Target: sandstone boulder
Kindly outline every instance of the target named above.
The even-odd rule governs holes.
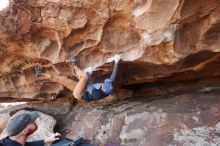
[[[97,67],[94,73],[95,81],[101,81],[111,73],[112,64],[107,62],[107,58],[116,54],[121,54],[123,60],[120,64],[118,76],[116,81],[117,89],[129,89],[136,91],[135,85],[141,87],[150,84],[164,84],[164,87],[156,88],[156,91],[160,93],[171,91],[173,89],[167,89],[167,83],[205,79],[219,76],[219,48],[220,4],[219,0],[211,0],[207,1],[195,0],[171,0],[167,1],[161,0],[112,0],[108,1],[98,0],[72,0],[59,0],[55,1],[47,0],[11,0],[9,7],[0,12],[0,21],[1,25],[0,30],[0,56],[1,60],[0,67],[0,98],[33,99],[51,99],[73,90],[77,81],[73,74],[69,65],[65,60],[71,57],[76,57],[79,67],[83,69],[89,66],[93,66]],[[36,77],[34,70],[34,65],[38,65],[43,68],[43,71],[51,74],[54,78],[45,79]],[[180,90],[192,87],[185,85],[181,85]],[[59,74],[51,67],[52,65],[58,68]],[[213,81],[209,84],[215,84]]]
[[[204,91],[193,93],[174,95],[158,100],[149,101],[143,98],[134,100],[129,100],[106,106],[81,107],[77,106],[63,119],[60,125],[61,133],[72,139],[76,139],[80,136],[90,140],[94,143],[104,144],[108,142],[115,143],[124,146],[158,146],[165,145],[163,146],[178,145],[184,146],[207,145],[218,145],[220,140],[219,135],[220,132],[219,125],[220,116],[219,111],[220,110],[219,106],[220,102],[219,97],[219,89],[214,91]]]

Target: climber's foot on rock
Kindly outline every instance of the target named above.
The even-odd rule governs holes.
[[[76,66],[74,66],[74,71],[76,75],[80,78],[83,77],[87,77],[87,74],[80,69]]]
[[[35,67],[35,72],[37,77],[41,77],[42,73],[42,69],[37,65],[33,66]]]
[[[86,68],[82,71],[86,73],[92,74],[93,70],[93,67],[89,67],[87,68]]]

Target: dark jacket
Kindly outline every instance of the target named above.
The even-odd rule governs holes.
[[[8,137],[5,137],[7,138],[2,138],[4,139],[0,140],[0,146],[23,146],[17,142],[12,140]],[[44,146],[45,142],[44,144],[44,140],[39,140],[37,141],[27,142],[26,141],[25,146]]]

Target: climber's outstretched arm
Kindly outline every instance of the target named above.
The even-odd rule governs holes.
[[[115,61],[112,73],[109,79],[113,82],[114,82],[117,74],[119,64],[120,58],[120,57],[121,56],[118,55],[114,56],[114,63]]]
[[[104,93],[107,95],[111,94],[113,91],[113,83],[115,80],[117,73],[119,63],[120,57],[119,55],[115,55],[114,57],[108,59],[109,62],[114,60],[115,63],[113,69],[112,73],[110,77],[111,78],[108,78],[104,80],[104,84],[103,84],[101,89],[103,92]]]
[[[117,74],[119,62],[115,62],[112,73],[110,77],[110,79],[113,83],[114,82]]]

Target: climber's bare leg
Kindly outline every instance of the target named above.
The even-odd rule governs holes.
[[[59,83],[66,87],[72,91],[74,91],[76,84],[77,84],[76,81],[72,80],[65,76],[60,75],[55,72],[46,72],[42,74],[41,79],[45,79],[55,82]]]
[[[75,72],[79,78],[79,82],[77,83],[73,92],[74,97],[78,99],[78,100],[82,100],[82,97],[84,93],[88,82],[88,78],[87,74],[82,71],[77,67],[75,66],[74,68]]]

